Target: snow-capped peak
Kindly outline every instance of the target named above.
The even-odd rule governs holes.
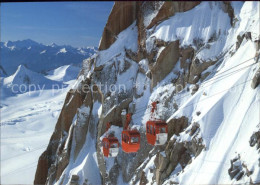
[[[15,73],[12,75],[6,78],[4,78],[3,83],[4,86],[9,87],[13,86],[14,85],[19,86],[23,85],[27,85],[32,84],[42,86],[48,88],[52,85],[50,84],[57,83],[58,85],[62,84],[60,82],[56,82],[48,79],[41,74],[35,72],[30,70],[23,65],[19,65]]]
[[[57,54],[62,53],[67,53],[67,52],[66,48],[62,48],[62,50],[61,48]]]
[[[49,45],[48,46],[52,47],[56,47],[59,46],[54,43],[52,43]]]
[[[93,47],[80,48],[76,48],[69,45],[65,45],[59,46],[54,43],[50,45],[43,45],[29,39],[27,40],[19,41],[15,41],[1,42],[1,56],[5,56],[6,60],[2,60],[1,66],[6,72],[8,76],[12,74],[16,71],[18,64],[25,64],[29,68],[36,72],[46,72],[50,70],[53,70],[60,66],[72,64],[81,65],[82,61],[97,52],[97,48]]]

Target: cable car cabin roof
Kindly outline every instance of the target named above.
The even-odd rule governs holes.
[[[124,130],[123,129],[122,134],[125,134],[129,136],[140,136],[140,134],[138,130]]]
[[[102,141],[105,142],[114,143],[118,143],[118,139],[115,137],[105,137],[105,139],[104,137]]]
[[[167,126],[167,123],[165,121],[157,120],[155,121],[147,121],[147,124],[155,126]]]

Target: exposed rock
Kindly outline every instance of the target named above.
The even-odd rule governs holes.
[[[95,73],[97,71],[102,71],[104,67],[103,65],[99,65],[101,66],[96,66],[94,69]]]
[[[230,1],[223,1],[224,5],[223,8],[224,12],[228,13],[228,14],[230,18],[230,25],[233,26],[235,25],[236,19],[235,21],[234,17],[235,19],[234,10],[232,6]]]
[[[155,64],[152,65],[150,69],[152,73],[152,82],[151,86],[152,88],[156,86],[158,82],[159,82],[167,76],[172,70],[176,64],[178,60],[180,55],[179,48],[179,41],[173,41],[175,42],[171,42],[160,54]]]
[[[256,147],[258,150],[260,147],[260,131],[256,132],[255,131],[251,137],[249,142],[251,147],[257,146]]]
[[[77,117],[77,121],[74,130],[73,134],[75,137],[75,142],[76,144],[74,152],[74,160],[76,159],[81,149],[85,142],[86,137],[85,137],[87,133],[90,119],[91,118],[89,114],[91,111],[93,103],[91,100],[92,100],[92,93],[90,92],[88,92],[84,101],[84,106],[90,109],[88,114],[83,113],[85,112],[79,112],[78,110]],[[83,123],[85,124],[82,124]]]
[[[134,174],[135,178],[133,180],[132,178],[131,184],[135,184],[142,178],[144,168],[145,168],[149,161],[150,160],[146,160],[144,161],[143,161],[141,165],[140,164],[137,170],[136,170]],[[144,156],[148,157],[150,159],[159,152],[164,150],[164,146],[158,147],[157,149],[159,150],[151,150],[153,147],[151,145],[145,144],[146,149],[141,151],[146,152]],[[155,168],[151,168],[149,169],[151,173],[155,173]],[[155,163],[157,162],[158,164],[158,161],[156,157],[154,161]],[[155,176],[153,176],[152,181],[155,182]],[[146,135],[140,136],[143,138]],[[150,152],[147,151],[150,149]]]
[[[107,113],[109,114],[104,115],[103,121],[103,125],[101,133],[103,134],[104,133],[106,128],[106,124],[107,122],[111,122],[112,125],[114,125],[122,127],[124,122],[125,121],[122,121],[121,117],[121,113],[123,109],[128,109],[130,102],[131,104],[132,98],[129,98],[123,101],[117,106],[112,109],[112,110]]]
[[[236,50],[238,50],[238,48],[239,48],[241,44],[245,37],[246,40],[251,40],[252,39],[251,36],[251,32],[247,32],[242,35],[243,36],[238,35],[237,38],[236,46]]]
[[[191,95],[193,95],[198,91],[199,87],[199,85],[198,84],[194,84],[194,87],[192,88]]]
[[[215,64],[218,61],[201,61],[197,58],[196,58],[192,61],[190,69],[190,73],[188,82],[192,84],[196,84],[200,78],[201,77],[201,73],[205,70],[210,66]]]
[[[35,176],[34,184],[45,184],[47,178],[48,172],[49,167],[50,169],[51,160],[47,158],[49,157],[47,156],[51,156],[47,150],[45,150],[41,155],[38,161],[37,168]]]
[[[194,134],[198,129],[200,127],[198,123],[193,123],[191,130],[189,135],[191,136],[194,135]],[[200,115],[200,112],[197,112],[197,115]]]
[[[162,184],[167,177],[174,171],[178,164],[181,165],[182,169],[183,169],[191,162],[192,156],[198,156],[202,150],[202,149],[206,147],[204,146],[201,138],[197,138],[197,136],[199,132],[199,124],[195,123],[193,123],[189,132],[188,132],[191,137],[192,135],[192,137],[191,141],[187,141],[179,142],[178,140],[178,136],[180,132],[184,131],[184,129],[188,127],[188,118],[187,118],[183,116],[183,117],[176,119],[176,118],[169,121],[168,126],[168,132],[169,138],[171,138],[167,144],[165,150],[165,155],[158,153],[155,160],[156,172],[155,171],[156,180],[157,184]],[[171,137],[174,133],[176,136],[172,138]]]
[[[69,152],[66,150],[65,150],[60,154],[59,155],[58,160],[56,161],[59,161],[55,164],[56,170],[54,171],[55,172],[48,175],[49,177],[48,181],[50,182],[54,182],[54,181],[59,179],[63,171],[69,163],[69,160],[70,152]]]
[[[115,164],[114,165],[109,172],[109,178],[112,184],[117,184],[118,174],[119,176],[120,165],[118,163],[116,158],[115,160]]]
[[[142,172],[141,175],[140,181],[139,185],[145,185],[149,182],[148,181],[144,172]]]
[[[79,183],[78,184],[79,178],[79,176],[77,175],[72,175],[71,182],[70,180],[70,185],[78,185]]]
[[[193,48],[192,47],[189,47],[185,48],[181,48],[180,51],[180,57],[181,65],[180,67],[184,69],[188,69],[190,68],[191,60],[192,60],[194,56],[194,52],[195,52]]]
[[[258,56],[259,54],[260,50],[259,52],[260,48],[260,39],[256,40],[254,42],[256,48],[257,54]]]
[[[239,169],[234,169],[233,171],[231,167],[229,170],[229,175],[232,180],[240,171]]]
[[[199,138],[193,137],[191,141],[187,142],[185,142],[185,146],[188,150],[190,154],[191,153],[193,156],[197,157],[205,147],[203,143],[203,142],[202,138]]]
[[[251,86],[254,90],[260,83],[260,67],[256,72],[253,78],[251,85]]]
[[[184,12],[189,10],[193,8],[199,4],[200,4],[200,1],[184,2],[176,1],[172,1],[174,2],[165,2],[160,9],[157,15],[153,19],[149,25],[146,27],[149,29],[153,27],[156,24],[168,18],[178,12]]]
[[[232,181],[235,177],[236,181],[238,181],[245,175],[249,176],[248,177],[253,174],[253,171],[249,171],[246,164],[244,162],[243,164],[240,158],[240,155],[238,154],[239,155],[230,161],[231,162],[231,166],[228,170],[228,173]]]
[[[138,168],[143,162],[144,159],[148,157],[149,153],[153,147],[146,142],[146,136],[144,132],[141,132],[141,139],[140,148],[138,152],[139,153],[127,154],[123,152],[122,153],[118,155],[117,160],[118,158],[118,163],[120,164],[121,168],[120,168],[122,172],[124,181],[127,182],[135,175],[140,178],[136,179],[136,180],[140,179],[143,169],[142,168]],[[126,167],[127,165],[127,169]]]
[[[133,1],[129,2],[123,1],[125,2],[115,2],[115,3],[112,10],[110,14],[106,25],[103,32],[101,40],[99,46],[99,50],[103,50],[107,49],[111,46],[110,45],[114,43],[116,39],[118,34],[132,24],[136,19],[136,13],[137,15],[136,8],[136,2]]]
[[[187,118],[184,116],[180,117],[182,118],[174,118],[168,121],[168,141],[175,133],[175,135],[179,135],[179,133],[181,133],[186,127],[187,129],[188,123],[188,118]]]
[[[63,140],[64,134],[63,136],[64,131],[68,133],[69,131],[70,126],[78,108],[83,104],[83,101],[85,97],[85,93],[81,92],[81,89],[78,89],[78,91],[72,91],[68,92],[60,115],[53,134],[50,140],[50,142],[45,152],[40,156],[36,171],[35,176],[34,184],[45,184],[48,172],[48,170],[51,166],[57,156],[56,153],[59,148],[61,152],[63,148],[58,146],[63,145],[64,147],[64,143],[60,142]],[[68,162],[66,159],[62,165],[62,169],[61,171],[67,166]],[[58,180],[60,174],[60,172],[56,177]],[[68,156],[69,154],[71,152],[68,152]]]
[[[166,148],[170,149],[170,154],[168,151],[166,155],[167,156],[162,156],[160,152],[159,155],[159,166],[156,167],[156,180],[157,184],[162,184],[163,180],[170,175],[175,168],[181,160],[183,162],[187,160],[183,158],[187,158],[187,154],[186,156],[185,153],[187,150],[184,146],[184,144],[183,143],[175,142],[170,142],[167,144],[172,146]],[[167,149],[166,150],[167,152]],[[160,165],[161,164],[163,165]]]
[[[126,56],[127,57],[132,60],[135,61],[139,61],[139,59],[138,55],[130,50],[125,49],[127,50],[125,50]]]
[[[138,33],[138,48],[137,61],[139,61],[144,58],[146,57],[146,32],[144,24],[144,9],[142,8],[138,8],[137,17],[138,17],[137,21]],[[153,4],[153,2],[138,2],[138,7],[145,6],[143,7]]]

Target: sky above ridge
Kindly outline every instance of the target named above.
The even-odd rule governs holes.
[[[43,44],[48,44],[55,43],[59,45],[71,45],[75,47],[98,46],[103,30],[114,2],[96,2],[33,2],[11,3],[1,3],[1,41],[14,41],[18,40],[31,39]]]

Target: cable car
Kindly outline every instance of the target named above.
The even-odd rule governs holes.
[[[154,120],[156,121],[147,121],[146,126],[146,137],[149,144],[154,145],[162,145],[166,143],[168,135],[168,129],[167,125],[164,121],[158,120]]]
[[[166,143],[168,135],[168,126],[166,122],[161,120],[152,119],[152,120],[147,121],[146,126],[146,134],[147,142],[152,145],[162,145]],[[153,115],[153,114],[156,109],[156,107],[159,102],[158,101],[152,103],[151,115]]]
[[[122,150],[126,153],[134,153],[138,151],[140,147],[140,134],[138,130],[136,129],[132,130],[129,128],[129,124],[131,120],[131,115],[129,112],[126,116],[126,123],[123,131],[122,132]]]
[[[119,142],[117,138],[111,133],[110,134],[103,138],[102,143],[102,147],[103,155],[106,157],[116,157],[118,155],[119,149]],[[107,124],[106,133],[110,127],[110,123],[107,123]]]

